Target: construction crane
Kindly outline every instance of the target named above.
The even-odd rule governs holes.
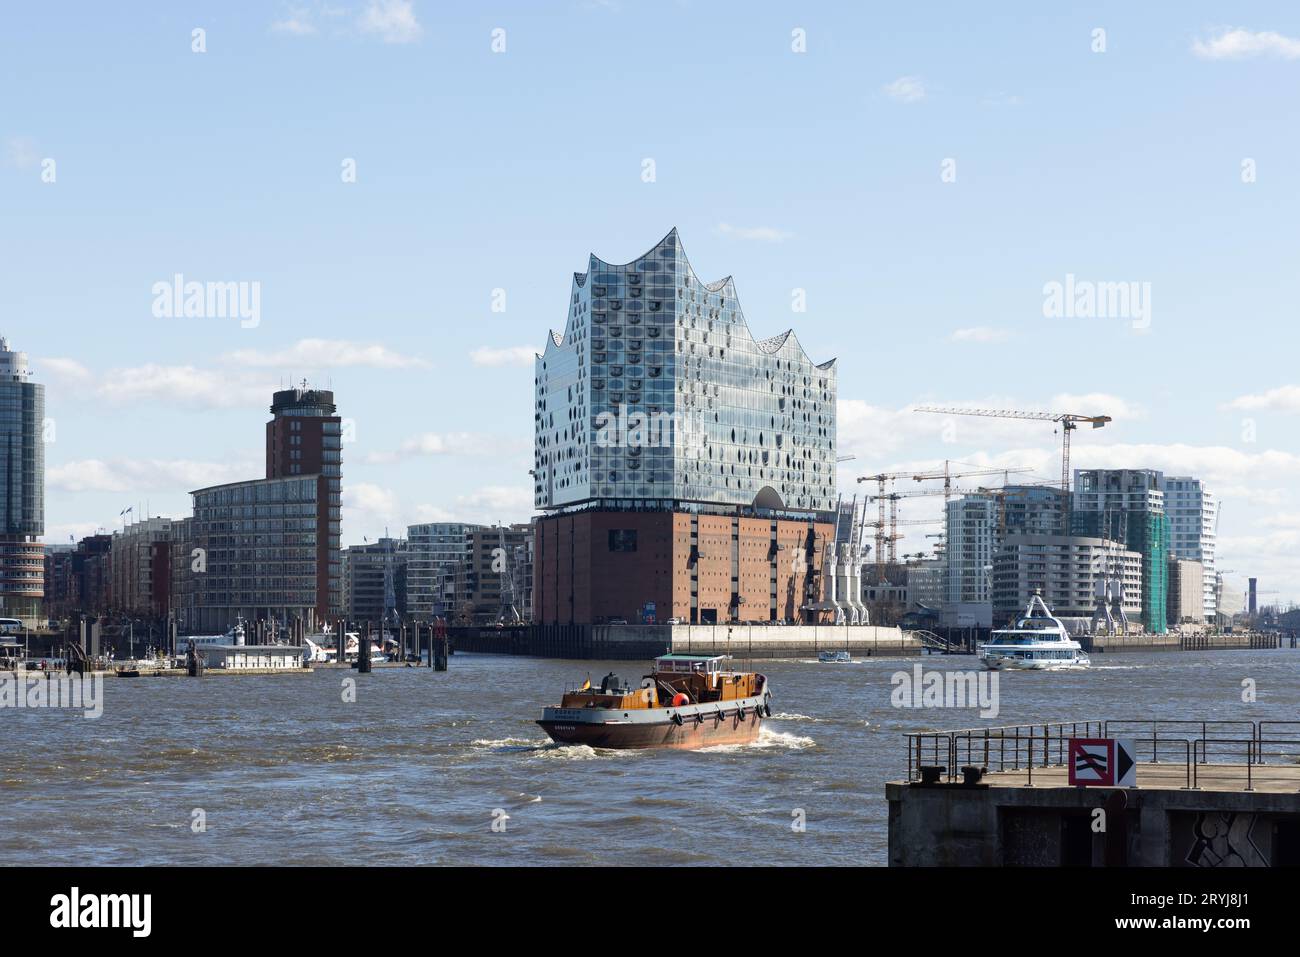
[[[897,564],[897,541],[905,536],[896,531],[897,526],[915,526],[936,524],[940,519],[897,520],[895,516],[890,523],[890,531],[884,534],[882,522],[863,522],[863,527],[875,528],[877,545],[875,554],[876,584],[888,584],[885,572],[886,558],[882,544],[888,546],[888,564]]]
[[[899,493],[886,493],[886,483],[902,479],[911,479],[918,482],[941,479],[945,482],[942,491],[945,501],[944,515],[946,521],[947,505],[954,491],[951,483],[953,479],[1001,474],[1031,472],[1029,468],[979,469],[952,473],[949,460],[945,460],[943,469],[929,472],[894,472],[858,477],[857,482],[874,481],[878,486],[877,495],[869,497],[879,505],[877,523],[869,523],[876,528],[875,545],[878,577],[883,576],[886,545],[889,551],[888,560],[890,564],[896,563],[896,540],[901,537],[897,533],[897,499],[906,495],[940,494],[938,490],[934,492]],[[889,533],[886,532],[886,501],[890,501],[889,512]]]
[[[1063,507],[1066,533],[1070,530],[1070,445],[1071,433],[1082,423],[1090,423],[1093,429],[1100,428],[1112,421],[1112,417],[1104,415],[1089,416],[1071,413],[1037,412],[936,407],[919,407],[914,411],[941,414],[1024,419],[1055,422],[1060,425],[1062,436],[1062,490],[1064,497]]]

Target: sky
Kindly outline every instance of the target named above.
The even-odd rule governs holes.
[[[1059,437],[1051,423],[915,413],[920,404],[1112,415],[1105,429],[1075,433],[1075,467],[1151,467],[1202,478],[1222,498],[1218,564],[1235,583],[1257,575],[1264,601],[1300,601],[1300,372],[1296,364],[1300,190],[1300,7],[1279,3],[902,4],[577,0],[458,4],[392,0],[106,4],[54,2],[0,6],[0,329],[47,387],[47,543],[120,527],[120,513],[187,516],[192,488],[261,476],[271,391],[301,380],[333,389],[348,430],[343,469],[345,545],[426,520],[520,521],[532,514],[532,356],[565,320],[571,279],[593,253],[612,263],[637,258],[675,226],[700,278],[734,277],[748,323],[759,338],[792,328],[813,360],[839,359],[841,492],[862,493],[856,476],[956,464],[1032,470],[1012,480],[1059,481]],[[238,315],[174,315],[166,289],[183,282],[238,283],[249,307]],[[904,519],[934,518],[941,498],[904,500]],[[929,551],[926,526],[906,526],[900,552]]]

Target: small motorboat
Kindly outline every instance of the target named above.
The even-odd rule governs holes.
[[[819,651],[818,660],[822,663],[852,663],[851,654],[846,650],[841,650],[829,651]]]

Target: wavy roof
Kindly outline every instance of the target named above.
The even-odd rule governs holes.
[[[801,359],[821,370],[832,370],[837,360],[833,358],[823,363],[813,363],[792,330],[788,329],[780,334],[760,340],[754,337],[735,291],[733,277],[729,275],[719,280],[707,283],[698,277],[684,251],[677,228],[673,227],[662,239],[641,255],[625,263],[611,263],[601,259],[593,253],[589,255],[589,264],[587,272],[573,273],[573,289],[584,289],[589,276],[599,268],[624,269],[650,257],[663,246],[672,245],[676,247],[676,258],[682,263],[693,280],[710,292],[721,292],[736,300],[741,325],[751,338],[760,352],[770,355],[778,353],[791,342]],[[545,351],[537,356],[541,359],[551,352],[552,347],[563,348],[569,339],[571,318],[560,335],[551,329]]]

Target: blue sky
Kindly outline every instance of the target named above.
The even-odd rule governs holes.
[[[1077,466],[1144,465],[1203,476],[1223,498],[1220,567],[1258,576],[1269,598],[1300,599],[1300,375],[1296,364],[1300,174],[1300,9],[1280,3],[1040,5],[658,2],[636,0],[445,4],[340,0],[328,3],[13,4],[0,13],[0,329],[33,358],[56,430],[47,450],[47,542],[115,526],[122,507],[147,504],[153,514],[188,515],[190,488],[260,475],[270,389],[302,377],[334,388],[357,439],[345,447],[345,544],[423,519],[519,520],[530,514],[532,352],[564,318],[571,274],[594,252],[611,262],[633,259],[675,226],[700,277],[734,276],[751,327],[762,337],[792,327],[815,360],[839,356],[844,492],[857,474],[955,461],[1060,472],[1051,425],[923,415],[909,409],[925,403],[1113,414],[1114,424],[1076,441]],[[179,273],[191,280],[260,283],[260,322],[154,317],[152,286]],[[1044,284],[1079,280],[1150,284],[1150,320],[1044,317]],[[935,513],[933,498],[904,504],[911,519]],[[805,290],[807,311],[792,311],[794,289]],[[920,527],[901,550],[922,549]]]

